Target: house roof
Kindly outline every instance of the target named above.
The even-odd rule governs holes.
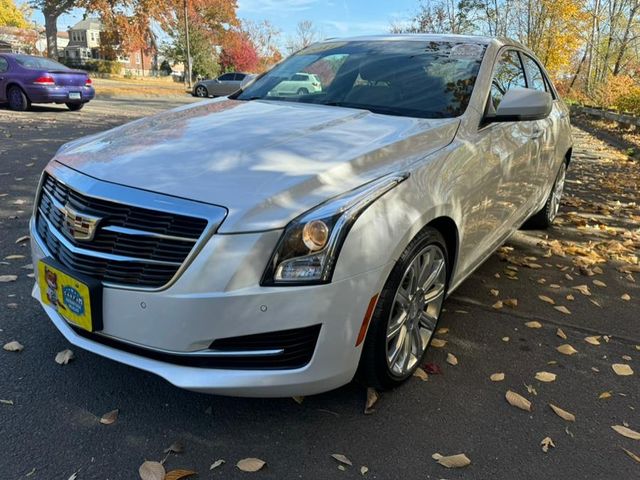
[[[97,18],[93,18],[89,17],[82,20],[71,27],[70,30],[103,30],[102,22]]]

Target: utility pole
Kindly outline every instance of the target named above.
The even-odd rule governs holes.
[[[185,68],[186,66],[186,77],[188,84],[189,91],[192,89],[192,61],[190,53],[190,40],[189,33],[188,14],[187,1],[189,0],[184,0],[184,22],[186,45],[186,54],[187,58]]]

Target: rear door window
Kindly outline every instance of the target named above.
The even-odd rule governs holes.
[[[224,74],[218,78],[221,81],[232,81],[234,78],[234,74],[230,73],[226,73],[228,74]]]

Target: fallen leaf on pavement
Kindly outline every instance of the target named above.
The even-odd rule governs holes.
[[[536,396],[537,396],[537,392],[535,388],[531,385],[524,384],[527,389],[528,393],[532,394]]]
[[[542,328],[542,324],[540,322],[536,321],[530,321],[525,323],[525,326],[532,329],[538,329]]]
[[[164,466],[158,462],[152,461],[145,461],[139,468],[139,475],[142,480],[164,480],[166,472]]]
[[[554,305],[555,303],[555,301],[551,298],[547,296],[543,295],[539,295],[538,298],[544,302]]]
[[[586,342],[592,345],[596,345],[596,346],[600,345],[600,341],[598,340],[602,337],[598,336],[588,336],[590,337],[586,337],[585,340]]]
[[[622,300],[626,301],[630,301],[631,299],[630,295],[626,293],[621,296],[621,297]]]
[[[537,372],[535,376],[536,379],[542,382],[548,383],[556,380],[556,374],[555,374],[548,372],[543,371],[541,372]]]
[[[509,404],[516,407],[526,411],[531,411],[531,402],[522,396],[510,390],[508,390],[505,395],[505,397]]]
[[[611,398],[612,394],[610,391],[606,391],[602,393],[601,393],[598,398],[601,399],[606,399]]]
[[[622,376],[626,376],[633,375],[634,372],[630,366],[626,364],[614,364],[613,363],[612,368],[617,375]]]
[[[586,296],[591,296],[591,293],[588,286],[586,285],[578,285],[580,286],[575,286],[571,288],[574,289],[578,291],[582,294]]]
[[[573,348],[570,344],[564,344],[557,347],[557,351],[563,354],[568,355],[572,355],[578,352],[578,351]]]
[[[571,314],[570,310],[567,307],[563,306],[554,306],[554,309],[564,314]]]
[[[494,382],[496,382],[503,381],[505,378],[505,374],[501,372],[497,373],[495,373],[490,376],[490,380]]]
[[[550,437],[546,437],[541,441],[542,451],[545,453],[547,453],[550,447],[555,448],[555,445],[553,441]]]
[[[256,458],[246,458],[237,462],[236,467],[244,472],[256,472],[262,469],[266,463],[266,462],[260,459]]]
[[[60,352],[58,352],[55,358],[56,363],[60,364],[61,365],[65,365],[75,358],[74,354],[71,350],[67,349],[64,350]]]
[[[414,373],[413,375],[423,381],[427,381],[428,379],[428,375],[422,368],[418,367]]]
[[[16,281],[18,277],[16,276],[18,275],[0,275],[0,283],[6,283]]]
[[[518,300],[513,298],[511,299],[507,299],[503,301],[503,304],[512,308],[516,308],[518,304]]]
[[[363,475],[363,476],[367,474],[369,470],[368,467],[364,466],[361,466],[360,471],[361,475]]]
[[[499,294],[499,290],[495,289],[491,289],[490,292],[491,295],[495,297],[497,297]]]
[[[564,340],[568,339],[567,338],[567,336],[564,331],[560,328],[558,328],[556,332],[556,335]]]
[[[447,356],[446,360],[450,365],[454,366],[458,365],[458,361],[455,355],[448,353]]]
[[[331,457],[332,457],[337,461],[343,464],[345,464],[351,466],[353,465],[351,461],[345,455],[339,454],[332,454]]]
[[[28,235],[24,235],[26,236],[22,236],[17,239],[16,239],[15,243],[17,244],[30,240],[30,236]]]
[[[300,405],[302,404],[304,400],[304,396],[293,396],[292,398],[296,403]]]
[[[67,480],[76,480],[78,477],[78,472],[74,472]]]
[[[611,427],[614,431],[615,431],[621,435],[634,440],[640,440],[640,433],[637,432],[625,426],[621,425],[615,425]]]
[[[594,286],[595,285],[601,287],[605,287],[607,286],[606,283],[603,282],[599,280],[595,279],[593,281]]]
[[[424,369],[427,373],[431,375],[442,374],[442,371],[438,364],[431,362],[424,365]]]
[[[622,447],[622,450],[631,458],[635,461],[635,462],[640,463],[640,456],[639,456],[632,452]]]
[[[1,404],[10,405],[14,405],[14,401],[13,400],[1,399],[0,398],[0,402]]]
[[[440,327],[436,332],[436,334],[441,335],[447,334],[449,332],[449,328],[445,327]]]
[[[447,343],[447,341],[442,339],[437,338],[433,338],[430,345],[436,348],[440,348],[444,347]]]
[[[501,301],[496,301],[492,306],[492,308],[496,309],[500,309],[503,308],[503,302]]]
[[[190,470],[178,469],[180,470],[173,470],[167,473],[164,479],[165,480],[181,480],[197,474],[197,472]]]
[[[374,406],[379,399],[379,395],[377,391],[373,388],[369,387],[367,390],[367,395],[365,407],[364,412],[365,415],[371,414],[375,411]]]
[[[510,338],[507,336],[503,337],[502,336],[502,341],[505,342],[509,342]]]
[[[100,423],[105,425],[109,425],[113,424],[117,420],[119,412],[118,408],[104,414],[100,419]]]
[[[210,469],[211,470],[213,470],[219,467],[225,463],[225,460],[223,459],[219,459],[217,460],[211,464]]]
[[[575,415],[567,411],[563,410],[563,409],[552,404],[549,404],[550,408],[560,417],[567,421],[574,422],[575,422]]]
[[[432,457],[441,465],[447,468],[462,468],[467,466],[471,464],[470,459],[463,453],[450,456],[443,456],[436,452]]]
[[[4,350],[12,352],[19,352],[23,350],[24,346],[20,343],[17,341],[13,341],[6,343],[3,347]]]

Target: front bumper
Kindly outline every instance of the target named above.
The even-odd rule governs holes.
[[[31,85],[26,87],[26,92],[29,98],[32,103],[87,103],[95,97],[95,91],[93,87],[83,86],[61,86]],[[69,99],[69,93],[80,93],[81,99]]]
[[[59,330],[72,344],[116,361],[157,374],[178,387],[201,392],[243,396],[273,397],[314,394],[333,389],[350,382],[357,368],[361,350],[355,344],[370,298],[379,291],[389,269],[387,265],[325,285],[302,287],[259,287],[260,276],[281,232],[270,232],[232,235],[214,235],[190,265],[169,288],[159,291],[145,291],[105,287],[103,293],[103,331],[97,334],[110,340],[170,355],[212,355],[209,346],[218,339],[307,327],[320,324],[321,328],[311,360],[304,367],[292,369],[261,369],[203,368],[167,362],[114,347],[79,334],[53,308],[43,305],[44,310]],[[34,264],[47,255],[31,220],[32,251]],[[40,301],[40,293],[36,283],[32,295]]]

